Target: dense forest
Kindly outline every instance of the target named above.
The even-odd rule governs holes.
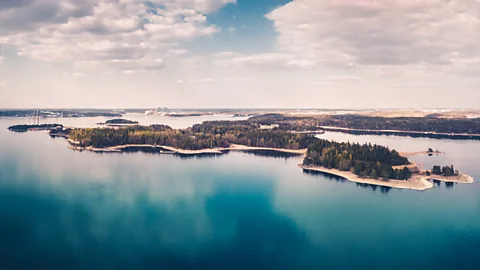
[[[453,165],[448,166],[444,166],[442,167],[438,165],[434,165],[431,171],[432,174],[446,176],[458,176],[459,172],[456,170],[455,170]]]
[[[132,120],[117,118],[119,119],[111,119],[106,121],[105,124],[137,124],[140,122],[136,121],[132,121]]]
[[[170,127],[162,125],[142,126],[136,126],[116,128],[99,128],[73,129],[70,134],[71,139],[80,142],[83,146],[105,147],[128,144],[141,144],[164,145],[183,149],[196,150],[208,148],[229,147],[231,143],[259,147],[298,149],[306,148],[312,143],[318,139],[314,137],[303,134],[296,134],[280,130],[264,130],[258,129],[256,125],[248,122],[206,122],[202,124],[196,125],[189,129],[173,129]]]
[[[480,134],[480,118],[470,119],[450,119],[423,117],[397,117],[393,118],[385,117],[373,117],[357,115],[337,115],[315,116],[287,116],[280,114],[266,114],[264,115],[256,116],[249,119],[249,121],[261,124],[277,124],[283,128],[311,130],[317,129],[323,126],[327,126],[356,129],[375,130],[391,130],[412,131],[425,132],[448,133]]]
[[[349,171],[361,177],[365,177],[389,179],[396,179],[401,180],[408,179],[411,175],[410,170],[405,167],[401,170],[392,168],[392,166],[408,165],[410,163],[407,158],[403,157],[396,151],[382,146],[367,144],[361,145],[357,143],[341,143],[325,140],[318,140],[309,147],[307,155],[304,160],[303,164],[307,166],[311,165],[337,169],[344,171]]]

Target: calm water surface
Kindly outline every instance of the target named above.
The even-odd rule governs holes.
[[[63,139],[52,139],[44,132],[13,133],[5,129],[11,124],[25,123],[25,119],[2,118],[0,124],[0,268],[96,269],[100,268],[173,269],[330,269],[478,269],[480,265],[480,184],[446,186],[442,184],[424,192],[366,187],[316,174],[306,174],[296,167],[302,158],[277,158],[238,153],[206,158],[181,158],[174,156],[138,153],[120,154],[100,154],[70,151]],[[434,164],[453,164],[461,170],[480,180],[480,141],[452,141],[379,136],[357,136],[328,132],[320,137],[342,141],[376,142],[403,151],[419,151],[430,147],[446,152],[444,156],[419,156],[412,159],[428,168]],[[184,127],[209,118],[204,117],[199,119],[180,118],[173,120],[159,118],[155,122]],[[100,120],[96,118],[60,119],[66,125],[91,126]]]

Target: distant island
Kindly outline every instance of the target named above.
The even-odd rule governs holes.
[[[376,117],[353,114],[335,115],[309,115],[305,116],[276,114],[266,114],[252,117],[248,120],[265,125],[276,124],[281,127],[294,126],[302,126],[306,129],[320,129],[326,131],[347,133],[357,135],[388,135],[418,137],[444,139],[455,139],[480,140],[480,118],[463,119],[452,119],[424,117]]]
[[[205,115],[211,115],[211,113],[169,113],[165,115],[169,117],[197,117]]]
[[[15,110],[0,110],[0,117],[35,117],[46,118],[69,117],[75,118],[82,117],[101,117],[99,116],[108,117],[122,117],[123,115],[122,113],[114,112],[107,110],[90,110],[86,109],[78,110],[71,110],[57,109],[53,110],[47,109]]]
[[[100,125],[134,125],[139,123],[138,121],[134,121],[126,119],[110,119],[112,120],[108,120],[104,123],[97,123]]]
[[[391,187],[423,190],[433,187],[432,179],[449,182],[469,183],[473,182],[473,177],[454,171],[453,166],[440,168],[435,167],[430,171],[422,171],[406,157],[409,153],[400,153],[385,147],[373,144],[341,143],[318,138],[309,134],[319,130],[315,120],[284,120],[272,123],[267,121],[271,116],[264,116],[247,120],[239,121],[207,121],[185,129],[174,129],[166,125],[153,125],[147,126],[137,125],[135,121],[123,119],[113,119],[106,122],[121,125],[114,128],[65,128],[60,125],[47,125],[40,129],[40,125],[23,127],[15,126],[8,129],[13,130],[27,130],[50,129],[50,135],[68,138],[69,147],[75,150],[101,152],[120,152],[134,150],[145,150],[151,152],[173,153],[185,155],[221,154],[231,151],[270,151],[304,155],[303,163],[299,166],[305,171],[318,171],[339,176],[355,182]],[[440,152],[429,149],[422,152],[410,152],[410,154],[431,154]]]
[[[25,132],[31,130],[51,130],[59,128],[63,128],[63,125],[59,124],[40,124],[28,125],[24,124],[26,125],[17,125],[11,126],[8,128],[10,131],[21,132]]]

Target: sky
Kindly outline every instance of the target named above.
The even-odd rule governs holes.
[[[186,0],[0,0],[0,108],[154,108],[159,107],[182,108],[480,108],[480,1],[474,0]]]

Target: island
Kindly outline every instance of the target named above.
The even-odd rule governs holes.
[[[135,125],[139,123],[138,121],[134,121],[126,119],[122,119],[118,118],[119,119],[112,119],[108,120],[104,123],[98,123],[98,125],[131,125]]]
[[[50,129],[50,135],[59,136],[66,138],[71,149],[82,151],[105,152],[118,152],[145,151],[155,153],[186,155],[220,155],[233,151],[269,151],[300,155],[304,156],[303,162],[299,165],[305,172],[314,171],[336,175],[351,181],[359,183],[406,189],[425,190],[433,187],[432,180],[439,181],[463,183],[471,183],[475,180],[470,176],[466,175],[454,170],[453,166],[440,168],[435,167],[430,171],[420,170],[416,164],[409,161],[406,154],[386,147],[374,144],[342,143],[319,138],[311,134],[318,130],[318,124],[311,120],[268,122],[256,118],[242,121],[208,121],[183,129],[175,129],[169,126],[159,124],[146,126],[134,124],[123,125],[112,127],[84,128],[66,128],[59,126]],[[409,152],[413,154],[432,154],[441,152],[428,149],[427,151]],[[124,119],[120,119],[122,123],[130,123]],[[112,118],[113,123],[118,121]]]
[[[122,117],[123,114],[118,112],[113,112],[109,110],[95,109],[80,109],[76,110],[54,109],[29,109],[15,110],[0,110],[0,117],[33,117],[46,118],[69,117],[97,117],[101,116],[106,117]]]
[[[169,113],[165,115],[169,117],[197,117],[205,115],[213,115],[210,113]]]
[[[36,124],[28,125],[30,124],[26,124],[22,125],[18,125],[10,126],[8,129],[11,131],[18,132],[22,132],[38,130],[51,130],[59,128],[63,128],[63,125],[59,124]]]

